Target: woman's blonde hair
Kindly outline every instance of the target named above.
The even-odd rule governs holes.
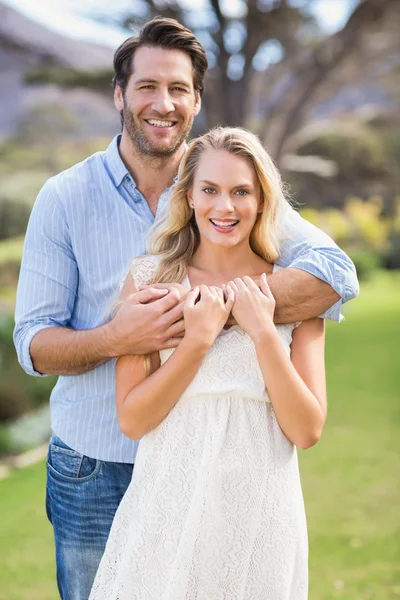
[[[273,263],[279,255],[279,239],[278,216],[281,205],[286,201],[279,172],[257,136],[242,128],[217,127],[192,141],[180,164],[177,181],[171,195],[169,208],[163,219],[154,226],[149,239],[148,250],[150,254],[163,255],[152,282],[169,283],[182,282],[187,274],[187,267],[200,242],[200,236],[193,209],[188,204],[188,194],[193,186],[195,174],[202,153],[208,150],[224,150],[234,155],[243,157],[252,165],[256,173],[261,189],[262,212],[258,214],[250,238],[250,245],[253,251],[267,261]]]

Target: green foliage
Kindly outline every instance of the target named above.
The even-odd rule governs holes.
[[[62,87],[69,88],[88,88],[113,97],[112,96],[113,91],[112,80],[114,73],[113,69],[106,69],[90,72],[86,70],[80,70],[57,66],[37,66],[28,70],[25,76],[25,82],[28,84],[56,84]]]
[[[12,286],[16,286],[18,277],[20,264],[22,256],[24,238],[21,236],[0,241],[0,292],[2,299],[4,296],[4,288]]]
[[[95,152],[107,148],[110,140],[105,138],[85,139],[71,138],[67,132],[71,132],[76,125],[69,113],[50,106],[43,106],[27,116],[17,136],[10,140],[0,141],[0,176],[1,180],[0,203],[7,204],[7,210],[22,211],[21,206],[27,207],[28,214],[41,188],[47,179],[79,162]],[[13,209],[9,207],[14,201],[18,207]],[[0,225],[4,231],[6,227],[0,219]],[[15,234],[10,232],[6,237],[10,237]]]
[[[381,196],[386,204],[393,202],[400,187],[400,120],[392,115],[369,122],[367,126],[359,118],[341,118],[318,127],[318,122],[304,131],[303,137],[299,136],[296,148],[299,155],[320,157],[335,164],[338,172],[330,177],[322,177],[315,173],[290,171],[285,173],[285,177],[296,194],[296,198],[299,202],[318,209],[328,206],[342,208],[346,198],[351,195],[366,199],[375,195]],[[321,132],[329,126],[329,133]],[[307,137],[308,142],[301,141]]]
[[[14,322],[10,315],[0,314],[0,423],[14,419],[33,410],[44,403],[49,401],[50,394],[56,380],[55,377],[36,378],[25,374],[18,362],[13,342],[13,334]]]
[[[370,278],[382,264],[382,260],[380,256],[373,252],[366,250],[361,251],[351,251],[351,258],[355,266],[359,280],[365,280]]]
[[[0,423],[0,456],[2,456],[8,453],[10,446],[10,435],[9,431],[7,427],[4,423]]]
[[[306,208],[301,211],[302,216],[323,230],[335,240],[350,255],[356,266],[359,278],[363,279],[369,277],[371,273],[379,267],[385,265],[394,269],[400,262],[398,242],[400,233],[400,199],[395,201],[392,214],[388,214],[380,197],[373,197],[366,201],[351,196],[345,203],[343,210],[330,208],[318,211],[312,208]]]
[[[307,143],[300,149],[299,154],[320,156],[333,161],[338,165],[340,178],[345,180],[360,179],[366,179],[370,180],[389,175],[393,172],[393,162],[390,152],[390,148],[379,131],[370,127],[359,127],[355,129],[350,126],[350,132],[346,134],[342,133],[333,133],[321,136]]]
[[[25,202],[15,201],[0,197],[0,240],[21,235],[25,233],[29,218],[30,212],[30,207]]]

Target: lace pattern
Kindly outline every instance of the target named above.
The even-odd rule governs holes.
[[[118,509],[103,558],[89,600],[307,600],[307,532],[296,450],[280,429],[268,399],[252,341],[243,331],[235,327],[222,332],[203,361],[196,377],[164,421],[141,440],[132,481]],[[149,280],[157,265],[154,256],[136,260],[131,271],[137,285]],[[277,327],[285,348],[289,352],[293,325]],[[163,363],[173,351],[165,351],[160,354]]]

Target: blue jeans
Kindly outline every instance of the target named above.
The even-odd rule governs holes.
[[[70,448],[57,437],[53,436],[50,441],[47,464],[46,508],[48,517],[53,526],[55,539],[58,589],[62,600],[88,600],[93,581],[104,550],[114,516],[120,502],[132,478],[133,465],[101,461],[84,456]]]

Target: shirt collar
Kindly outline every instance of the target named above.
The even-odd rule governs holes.
[[[116,187],[120,186],[125,177],[129,176],[136,188],[136,183],[123,162],[118,149],[121,140],[122,134],[118,134],[111,142],[106,151],[105,158],[107,167],[110,175]],[[178,177],[174,176],[173,185],[177,182]],[[185,151],[189,146],[185,143]]]
[[[121,157],[118,149],[122,134],[118,134],[111,142],[106,151],[105,156],[106,165],[109,173],[116,187],[120,186],[125,177],[129,176],[135,185],[133,178],[130,174]]]

